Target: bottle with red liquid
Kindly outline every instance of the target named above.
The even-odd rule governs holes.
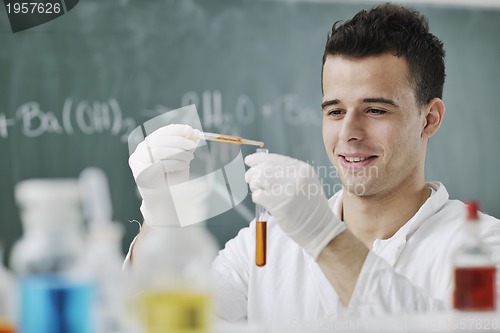
[[[467,211],[467,217],[464,228],[465,228],[463,244],[454,257],[454,282],[453,305],[454,308],[461,311],[495,311],[496,307],[496,267],[491,258],[491,253],[487,246],[481,241],[480,234],[480,219],[478,211],[478,205],[475,201],[466,203]]]

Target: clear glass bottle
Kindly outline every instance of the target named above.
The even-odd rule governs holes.
[[[125,333],[124,320],[125,309],[124,302],[125,285],[124,274],[122,267],[124,258],[121,252],[121,240],[124,231],[122,225],[117,222],[107,222],[109,223],[90,224],[89,227],[86,245],[86,250],[80,262],[71,273],[83,278],[91,283],[93,287],[94,300],[93,307],[94,318],[93,333]]]
[[[158,227],[149,227],[142,235],[134,250],[131,269],[133,278],[134,308],[134,313],[138,315],[142,332],[153,333],[169,332],[174,333],[207,333],[211,331],[212,305],[208,273],[209,267],[217,252],[217,246],[213,237],[203,225],[198,224],[192,226],[182,227],[178,226]]]
[[[75,179],[29,179],[16,184],[15,196],[21,212],[21,220],[23,228],[23,235],[14,245],[11,255],[11,267],[19,279],[20,292],[19,329],[24,333],[52,333],[57,332],[90,333],[92,329],[92,287],[90,283],[71,273],[85,251],[83,221],[78,183]]]
[[[74,269],[77,275],[87,277],[94,287],[94,315],[95,322],[92,333],[123,333],[127,332],[124,322],[125,310],[124,302],[126,290],[124,283],[125,274],[122,269],[124,258],[121,252],[121,242],[124,230],[121,224],[112,220],[113,216],[112,200],[107,177],[104,171],[95,167],[88,167],[82,171],[79,177],[79,182],[84,215],[87,222],[86,250],[79,265]]]
[[[491,253],[487,246],[482,242],[480,235],[480,217],[478,209],[478,205],[475,201],[466,203],[467,211],[467,215],[464,227],[464,237],[463,244],[454,257],[454,282],[453,305],[454,308],[461,311],[494,311],[496,308],[496,267],[491,258]]]

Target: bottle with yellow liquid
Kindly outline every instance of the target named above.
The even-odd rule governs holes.
[[[145,293],[140,300],[140,305],[143,318],[148,333],[159,333],[163,332],[182,333],[205,333],[210,332],[211,322],[211,298],[208,293],[200,291],[187,290],[173,290],[153,291],[149,293]]]
[[[133,276],[135,293],[134,302],[134,312],[139,319],[142,332],[147,333],[207,333],[211,331],[212,306],[212,298],[208,278],[209,267],[216,254],[217,246],[212,236],[203,225],[198,224],[190,227],[149,227],[134,252],[133,263]]]

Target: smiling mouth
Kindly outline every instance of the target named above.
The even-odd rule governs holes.
[[[374,156],[358,157],[350,157],[342,155],[339,155],[339,157],[343,159],[345,162],[354,164],[358,163],[361,164],[365,164],[362,162],[366,162],[365,163],[370,161],[377,157],[378,156],[372,155]]]

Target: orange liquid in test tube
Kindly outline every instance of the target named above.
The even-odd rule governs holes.
[[[257,221],[256,224],[256,255],[255,259],[256,261],[256,265],[260,267],[264,266],[266,264],[266,260],[267,226],[267,222]]]
[[[256,248],[255,259],[256,265],[260,267],[265,266],[266,262],[267,252],[267,222],[269,214],[265,208],[258,204],[256,204],[256,242],[255,244]],[[268,149],[257,149],[256,152],[268,153]]]

